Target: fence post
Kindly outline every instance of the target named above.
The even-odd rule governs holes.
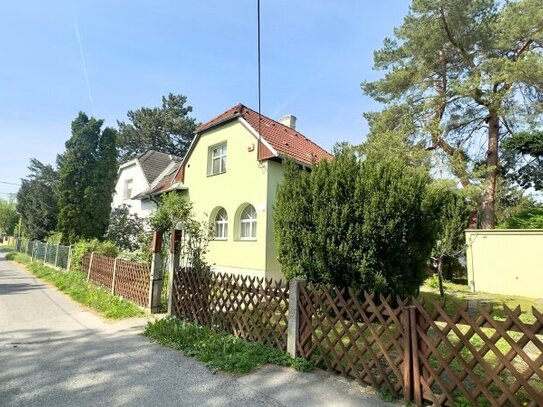
[[[114,266],[113,270],[112,281],[111,294],[114,295],[115,293],[115,286],[116,276],[117,262],[119,258],[117,256],[114,261]]]
[[[72,247],[71,243],[69,246],[67,262],[66,270],[68,271],[70,270],[71,262]]]
[[[49,244],[47,243],[45,243],[45,248],[43,262],[46,263],[47,263],[47,256]]]
[[[33,241],[32,243],[31,262],[35,261],[34,260],[34,256],[36,249],[35,251],[36,247],[36,241]]]
[[[181,240],[182,236],[182,230],[172,230],[170,238],[169,261],[169,267],[168,296],[168,315],[172,315],[173,307],[174,291],[174,284],[175,272],[179,265],[180,254],[179,251],[179,244]]]
[[[91,252],[91,258],[90,258],[88,270],[87,275],[87,282],[89,282],[90,278],[91,271],[92,267],[93,260],[95,252],[93,252],[95,251]]]
[[[422,406],[422,390],[420,378],[421,374],[419,363],[419,341],[417,335],[417,310],[416,306],[411,306],[409,309],[409,328],[411,337],[410,339],[412,355],[411,357],[412,373],[413,399],[416,406]]]
[[[161,251],[163,235],[161,232],[153,231],[152,252],[152,258],[150,274],[150,279],[148,301],[148,307],[151,313],[157,312],[160,304],[160,298],[163,278],[161,256]]]
[[[57,268],[58,266],[58,261],[59,253],[60,243],[57,243],[56,248],[55,258],[54,267]]]
[[[287,337],[287,351],[293,358],[297,356],[297,345],[299,337],[299,318],[300,314],[299,309],[299,303],[300,285],[305,283],[305,281],[297,278],[289,280],[289,299],[288,314]]]

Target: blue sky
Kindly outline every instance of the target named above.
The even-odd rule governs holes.
[[[0,182],[17,182],[26,175],[29,158],[34,157],[51,164],[70,135],[70,123],[80,110],[106,120],[107,125],[116,126],[116,121],[125,119],[128,110],[159,105],[161,96],[169,92],[185,94],[197,120],[204,122],[240,102],[257,109],[256,40],[256,0],[116,1],[112,0],[58,1],[3,1],[0,7],[0,50],[2,57],[0,68]],[[358,0],[262,0],[262,113],[276,119],[288,113],[298,117],[297,129],[328,150],[338,141],[362,142],[368,129],[361,113],[378,109],[378,105],[361,92],[359,83],[379,77],[380,73],[372,70],[373,53],[401,22],[408,9],[409,0],[362,1]],[[15,192],[18,187],[0,183],[0,193]]]

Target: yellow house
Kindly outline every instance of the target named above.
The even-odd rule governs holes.
[[[273,230],[273,211],[277,186],[283,178],[282,161],[287,156],[304,166],[310,166],[313,160],[331,159],[331,155],[295,129],[296,117],[286,116],[277,122],[239,104],[197,128],[195,139],[179,168],[167,175],[150,193],[157,194],[177,189],[192,202],[196,216],[209,222],[214,230],[214,238],[209,245],[209,251],[206,258],[216,271],[250,275],[276,279],[282,278],[281,268],[278,262]]]

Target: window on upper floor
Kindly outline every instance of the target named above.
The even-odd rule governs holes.
[[[222,207],[217,213],[215,219],[215,240],[226,240],[228,235],[228,216],[226,210]]]
[[[245,207],[241,213],[240,218],[240,239],[252,240],[256,239],[257,218],[257,214],[255,208],[250,204]]]
[[[128,179],[124,181],[124,185],[123,198],[124,200],[128,200],[131,199],[132,195],[132,191],[133,179]]]
[[[227,143],[222,143],[222,144],[210,147],[209,158],[209,164],[208,175],[215,175],[220,174],[226,172],[227,148]]]

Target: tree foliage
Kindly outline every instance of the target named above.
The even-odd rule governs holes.
[[[58,208],[57,203],[58,183],[59,179],[58,172],[50,165],[46,165],[34,158],[31,158],[29,168],[30,174],[27,179],[22,179],[22,183],[17,195],[17,201],[16,208],[21,217],[22,231],[29,239],[43,240],[55,231],[57,224]]]
[[[129,207],[125,204],[124,204],[113,209],[110,216],[108,228],[105,237],[108,240],[112,242],[122,251],[134,251],[140,248],[142,241],[142,235],[145,231],[144,224],[144,219],[135,214],[131,213]]]
[[[117,134],[115,130],[107,127],[102,131],[103,120],[90,118],[81,111],[78,116],[72,123],[72,136],[66,143],[66,150],[59,160],[60,164],[58,229],[62,234],[64,242],[75,242],[81,239],[103,238],[108,226],[112,200],[117,174],[117,159],[116,140]]]
[[[499,228],[510,229],[543,229],[543,206],[541,204],[525,209],[517,214],[509,218],[502,223],[498,226]]]
[[[348,286],[380,293],[390,293],[405,296],[415,293],[423,279],[423,271],[435,239],[435,234],[428,213],[424,212],[425,189],[430,177],[423,167],[416,168],[407,164],[405,159],[391,155],[384,156],[370,152],[361,160],[356,150],[347,146],[340,146],[331,162],[323,161],[313,167],[311,172],[301,169],[292,163],[285,163],[285,179],[278,189],[274,216],[275,234],[280,262],[286,278],[304,277],[311,281],[329,283],[339,286]]]
[[[543,72],[543,11],[540,0],[522,0],[507,2],[494,0],[414,0],[402,25],[394,30],[394,38],[385,39],[383,47],[374,53],[374,67],[385,72],[383,79],[362,84],[364,92],[386,106],[382,112],[368,116],[371,125],[379,127],[378,134],[385,128],[399,131],[406,137],[421,141],[447,161],[448,167],[464,187],[477,186],[482,216],[482,226],[488,229],[495,226],[494,205],[497,179],[499,172],[499,143],[504,139],[541,122],[543,90],[541,79]],[[484,166],[479,168],[484,176],[482,181],[472,164],[483,160]]]
[[[192,106],[185,106],[187,100],[186,96],[170,94],[166,97],[162,97],[162,106],[153,108],[144,107],[127,113],[129,123],[118,121],[120,158],[122,162],[132,159],[151,149],[157,151],[183,157],[192,141],[196,127],[196,120],[188,115],[192,112]]]
[[[0,197],[0,234],[13,235],[16,226],[19,220],[19,215],[17,214],[16,207],[15,203],[13,199],[4,199]]]
[[[504,157],[504,167],[507,176],[523,187],[528,188],[533,188],[536,190],[543,190],[543,131],[526,131],[514,135],[508,139],[503,143]]]
[[[212,237],[212,231],[207,222],[197,221],[192,210],[192,204],[180,195],[174,192],[171,192],[162,196],[156,211],[148,219],[150,225],[153,230],[165,233],[175,229],[182,230],[183,237],[180,249],[181,259],[184,265],[190,265],[196,268],[202,268],[207,266],[205,258],[208,248],[209,241]]]

